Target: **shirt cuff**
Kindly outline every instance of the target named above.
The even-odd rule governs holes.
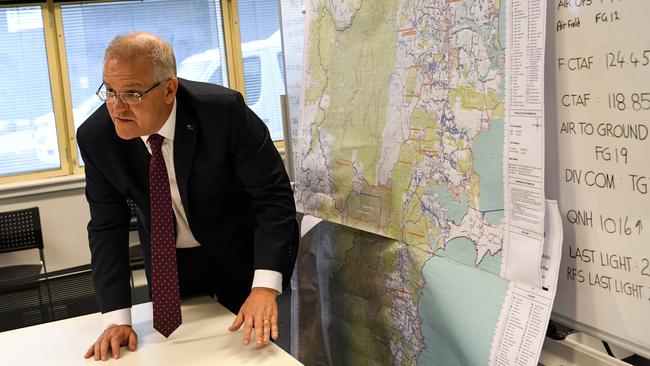
[[[276,271],[259,269],[254,271],[254,277],[253,281],[252,288],[260,287],[269,288],[276,290],[280,295],[282,292],[282,273]]]
[[[103,330],[107,329],[110,325],[127,325],[132,326],[131,308],[124,308],[104,313],[102,314],[102,318]]]

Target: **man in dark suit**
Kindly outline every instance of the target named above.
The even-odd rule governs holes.
[[[88,228],[94,282],[105,329],[84,357],[107,360],[110,352],[116,359],[123,344],[135,351],[138,337],[131,327],[128,246],[128,228],[130,216],[125,199],[132,198],[139,207],[138,216],[139,234],[154,307],[154,327],[167,337],[180,324],[179,289],[181,297],[200,293],[214,294],[222,304],[238,315],[230,330],[235,331],[244,325],[243,343],[249,344],[252,328],[258,347],[278,337],[276,296],[288,285],[297,252],[297,228],[293,196],[285,169],[265,125],[245,104],[241,95],[235,91],[214,85],[177,79],[175,59],[171,45],[149,32],[115,37],[106,50],[104,59],[103,84],[96,94],[106,102],[79,127],[77,138],[85,166],[87,199],[91,216]],[[157,317],[174,323],[163,332],[156,326]],[[170,307],[177,315],[166,315]]]

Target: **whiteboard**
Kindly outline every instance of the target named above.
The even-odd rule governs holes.
[[[642,0],[555,0],[549,2],[546,68],[546,106],[547,124],[546,177],[547,197],[558,200],[563,219],[564,243],[558,288],[553,319],[595,335],[650,358],[650,40],[650,24],[647,19],[650,9],[650,2]]]

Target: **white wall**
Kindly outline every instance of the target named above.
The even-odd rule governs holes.
[[[40,211],[44,243],[44,252],[48,271],[52,271],[90,263],[90,254],[88,246],[86,226],[89,220],[89,211],[85,198],[82,178],[77,178],[76,182],[71,184],[40,186],[27,188],[13,189],[0,188],[0,211],[6,211],[38,206]],[[0,254],[0,266],[16,264],[35,263],[39,261],[38,251],[34,250],[21,252]]]

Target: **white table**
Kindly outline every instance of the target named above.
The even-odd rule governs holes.
[[[228,330],[235,318],[233,314],[209,297],[190,299],[182,303],[183,324],[167,339],[152,328],[152,308],[151,303],[137,305],[132,308],[134,328],[139,336],[137,352],[130,352],[126,347],[122,347],[120,359],[104,361],[84,360],[83,354],[99,335],[101,326],[101,315],[97,313],[0,333],[0,365],[86,365],[90,364],[127,366],[136,365],[254,365],[283,366],[302,365],[274,343],[258,349],[253,342],[247,346],[242,345],[243,330],[231,334]]]

